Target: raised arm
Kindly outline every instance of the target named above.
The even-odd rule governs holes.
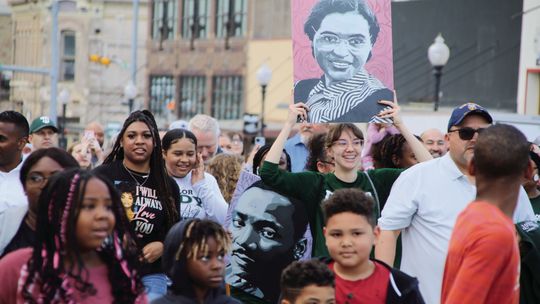
[[[378,115],[382,118],[392,118],[394,126],[397,128],[406,140],[414,154],[418,162],[422,162],[433,159],[433,158],[429,152],[425,147],[414,135],[403,122],[401,116],[401,109],[397,101],[396,93],[394,91],[394,101],[382,100],[378,103],[386,105],[391,107],[391,109],[385,110]]]
[[[303,120],[307,120],[307,106],[303,103],[296,103],[289,105],[288,117],[283,127],[278,136],[272,145],[266,157],[266,161],[271,163],[278,164],[283,150],[290,133],[296,122],[298,117]]]

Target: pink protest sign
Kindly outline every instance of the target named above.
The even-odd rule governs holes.
[[[308,120],[315,122],[388,122],[376,116],[384,107],[377,102],[381,100],[393,100],[392,32],[391,27],[391,0],[292,0],[292,28],[295,92],[295,102],[305,102],[310,109]]]

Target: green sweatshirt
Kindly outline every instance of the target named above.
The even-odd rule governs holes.
[[[374,215],[378,217],[386,201],[394,182],[403,170],[401,169],[378,169],[367,171],[376,189],[376,195],[369,180],[364,172],[358,172],[357,179],[351,183],[344,182],[338,179],[333,173],[327,174],[323,174],[316,172],[309,172],[292,173],[284,171],[278,169],[278,165],[265,161],[259,172],[259,174],[265,184],[288,196],[296,198],[302,201],[306,208],[313,237],[313,246],[312,257],[328,257],[329,253],[326,247],[323,232],[324,220],[321,206],[321,202],[332,194],[335,190],[343,188],[357,188],[371,195],[374,199],[377,195],[380,206],[376,208]]]

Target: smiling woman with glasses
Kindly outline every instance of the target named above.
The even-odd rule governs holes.
[[[66,169],[79,167],[78,163],[72,156],[62,149],[56,148],[46,148],[37,150],[28,156],[21,168],[20,175],[20,179],[28,199],[28,209],[23,218],[19,218],[15,215],[10,216],[10,221],[12,221],[14,226],[19,228],[5,248],[0,248],[0,252],[3,256],[10,252],[21,248],[33,246],[35,238],[35,231],[39,197],[51,176]],[[9,231],[2,231],[2,233],[9,233]]]
[[[314,158],[322,161],[333,160],[333,170],[326,174],[312,171],[295,173],[285,172],[278,169],[279,158],[285,142],[298,118],[305,119],[309,109],[304,103],[298,103],[289,106],[289,113],[287,121],[270,149],[260,171],[260,175],[264,183],[287,196],[298,199],[304,203],[312,229],[312,234],[314,242],[312,255],[316,257],[328,255],[323,234],[323,217],[320,205],[322,201],[332,195],[335,190],[342,188],[356,188],[364,191],[375,199],[375,214],[378,215],[384,204],[394,182],[403,170],[399,169],[377,169],[364,172],[360,171],[362,146],[364,138],[362,131],[352,123],[336,124],[332,125],[324,139],[324,145],[326,156]],[[420,161],[428,160],[432,157],[422,144],[406,127],[399,116],[399,107],[396,100],[392,102],[384,102],[392,109],[379,114],[381,118],[393,118],[396,127],[407,140]]]

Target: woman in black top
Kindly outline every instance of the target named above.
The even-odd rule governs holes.
[[[0,258],[6,255],[10,252],[22,248],[29,247],[33,247],[35,240],[36,221],[38,210],[38,201],[41,193],[47,183],[49,178],[54,174],[69,168],[78,168],[79,164],[72,156],[62,149],[53,147],[49,148],[36,150],[27,157],[22,166],[20,172],[20,180],[24,190],[28,199],[28,206],[14,207],[8,215],[12,225],[19,225],[15,234],[5,248],[0,248]],[[9,233],[9,231],[2,231],[2,233]],[[20,209],[15,212],[15,208]]]
[[[167,279],[161,268],[161,256],[163,252],[163,243],[165,236],[170,228],[179,218],[178,212],[180,200],[178,186],[166,173],[161,151],[162,149],[157,127],[153,115],[147,110],[133,112],[124,123],[111,152],[104,161],[103,165],[95,169],[96,172],[110,179],[121,193],[121,200],[134,232],[138,247],[141,252],[140,260],[143,264],[140,271],[150,301],[166,293],[167,287]]]

